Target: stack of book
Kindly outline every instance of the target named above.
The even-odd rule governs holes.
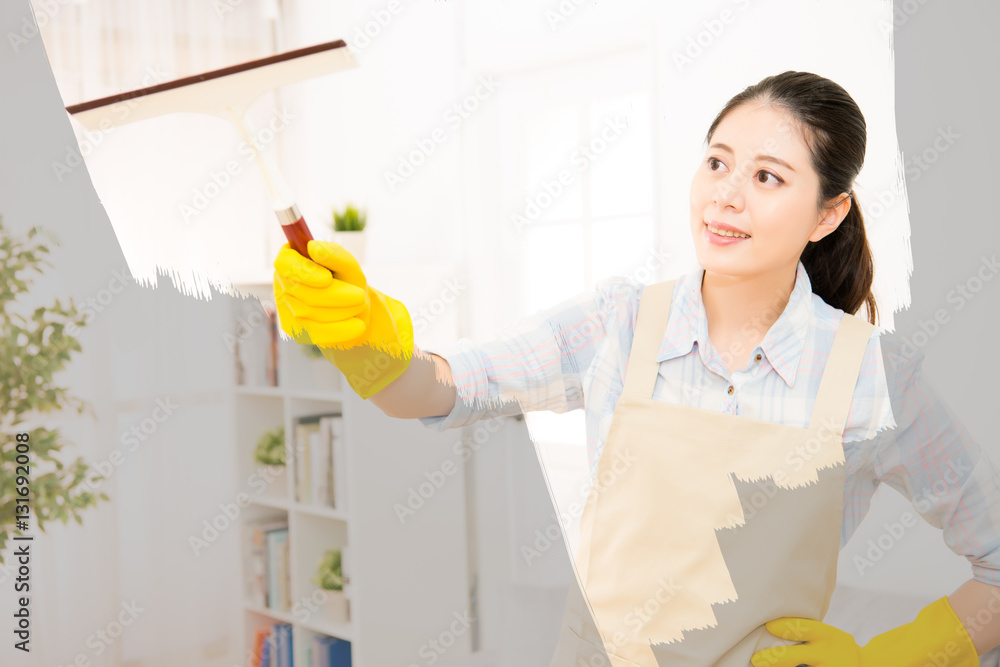
[[[349,641],[334,638],[323,635],[315,635],[312,640],[306,647],[306,653],[305,657],[306,667],[351,667],[351,645]]]
[[[270,626],[258,627],[253,636],[253,649],[247,667],[294,667],[292,644],[292,626],[287,623],[276,623]],[[316,635],[305,646],[304,667],[351,667],[351,642],[323,635]]]
[[[291,600],[289,570],[288,523],[286,518],[249,521],[245,524],[246,528],[247,558],[246,571],[249,577],[247,594],[251,604],[282,611],[289,611],[291,607]]]
[[[342,415],[336,413],[302,417],[296,420],[294,431],[295,463],[295,498],[300,503],[343,510],[347,509],[345,446]]]
[[[260,627],[256,629],[253,640],[253,650],[250,658],[249,667],[293,667],[292,632],[292,626],[287,623],[276,623],[269,627]]]

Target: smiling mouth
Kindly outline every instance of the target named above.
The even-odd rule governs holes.
[[[734,232],[717,228],[707,223],[705,223],[709,230],[713,233],[719,236],[727,237],[740,238],[750,238],[750,235],[737,232]]]

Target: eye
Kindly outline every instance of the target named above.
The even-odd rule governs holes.
[[[775,180],[774,182],[777,184],[783,183],[784,181],[774,173],[762,170],[758,173],[758,177],[763,174],[765,176],[772,176]],[[766,181],[760,180],[758,181],[766,184]]]
[[[717,170],[713,168],[713,163],[716,162],[720,164],[722,164],[722,162],[715,157],[713,156],[714,157],[709,157],[706,161],[711,171],[715,171]]]

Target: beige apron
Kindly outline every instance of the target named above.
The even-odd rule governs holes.
[[[644,287],[624,384],[581,518],[579,550],[575,562],[577,581],[571,584],[561,633],[551,667],[642,666],[749,667],[751,655],[765,648],[797,644],[771,635],[763,623],[786,616],[823,620],[835,585],[842,522],[845,475],[842,437],[864,352],[874,326],[848,313],[840,322],[807,429],[652,399],[658,368],[656,358],[668,319],[674,280]]]

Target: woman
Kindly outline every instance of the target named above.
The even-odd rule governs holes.
[[[285,332],[321,346],[355,390],[392,417],[417,419],[442,430],[491,416],[525,411],[585,409],[593,487],[581,519],[581,545],[574,564],[588,603],[572,589],[554,664],[673,665],[920,665],[941,654],[949,665],[979,665],[978,656],[1000,644],[1000,620],[973,621],[1000,589],[999,537],[986,503],[1000,504],[1000,477],[990,461],[965,439],[944,437],[916,422],[935,416],[911,409],[929,396],[912,362],[885,365],[872,293],[873,261],[852,186],[865,158],[866,126],[857,104],[840,85],[809,72],[784,72],[748,88],[728,102],[708,129],[706,155],[690,186],[691,227],[699,268],[676,280],[647,286],[619,277],[602,280],[595,290],[523,320],[516,329],[474,349],[466,340],[448,351],[429,355],[413,347],[411,318],[402,304],[370,287],[355,259],[336,244],[309,242],[310,261],[284,246],[275,262],[275,297]],[[837,554],[863,516],[877,482],[889,483],[915,500],[946,461],[934,457],[963,456],[973,462],[973,472],[947,480],[951,490],[920,511],[974,562],[975,579],[924,608],[913,622],[880,635],[861,648],[848,634],[822,623],[835,583]],[[978,542],[953,515],[979,502]],[[655,614],[632,613],[654,598]],[[879,443],[900,428],[892,448]],[[854,315],[864,305],[868,321]]]

